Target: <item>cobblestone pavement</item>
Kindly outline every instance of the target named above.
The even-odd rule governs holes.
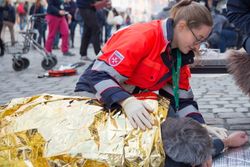
[[[250,134],[250,102],[249,97],[245,96],[235,85],[230,75],[226,74],[193,74],[191,81],[192,87],[200,108],[200,110],[203,114],[208,124],[214,125],[227,128],[231,130],[236,130],[240,129],[247,130]],[[23,56],[30,60],[30,67],[24,71],[16,72],[12,69],[12,55],[5,55],[0,58],[0,104],[7,103],[10,99],[20,97],[33,95],[43,93],[52,93],[57,94],[72,95],[76,83],[80,75],[90,62],[86,62],[85,66],[78,68],[78,75],[68,77],[46,78],[37,78],[38,75],[45,73],[41,66],[41,62],[44,57],[35,50],[31,50],[28,54]],[[78,62],[80,61],[80,57],[78,53],[79,47],[74,48],[76,49],[70,49],[77,55],[73,57],[64,57],[59,50],[54,51],[58,59],[58,63],[57,67],[64,64],[68,64]],[[94,55],[92,47],[89,48],[90,57],[94,59]]]

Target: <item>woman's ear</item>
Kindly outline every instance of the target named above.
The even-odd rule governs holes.
[[[181,31],[185,30],[187,26],[186,21],[182,20],[180,20],[177,24],[176,26],[179,31]]]

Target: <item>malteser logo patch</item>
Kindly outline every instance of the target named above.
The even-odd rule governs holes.
[[[108,60],[109,64],[109,65],[113,67],[118,65],[123,61],[124,57],[119,51],[115,51],[109,58]]]

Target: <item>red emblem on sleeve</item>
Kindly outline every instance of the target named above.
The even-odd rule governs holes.
[[[109,65],[113,67],[118,65],[123,61],[124,57],[120,52],[116,51],[109,57],[108,61],[109,63]]]

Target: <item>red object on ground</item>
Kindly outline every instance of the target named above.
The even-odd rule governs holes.
[[[57,77],[66,76],[70,76],[75,75],[77,71],[75,70],[77,69],[67,69],[65,70],[49,70],[48,73],[49,77]]]

